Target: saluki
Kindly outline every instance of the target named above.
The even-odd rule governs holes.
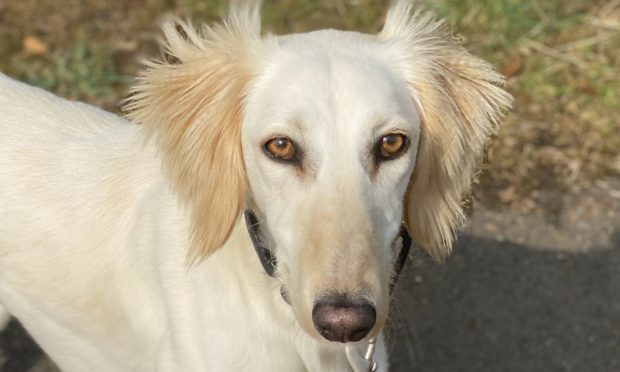
[[[387,371],[388,358],[382,333],[387,318],[390,294],[408,234],[438,261],[449,254],[456,230],[464,223],[461,199],[468,191],[486,141],[512,102],[501,77],[489,64],[467,53],[432,16],[415,11],[407,0],[393,4],[378,35],[328,30],[281,36],[261,34],[259,5],[237,4],[223,22],[198,29],[179,20],[163,25],[163,59],[147,63],[127,99],[127,120],[85,104],[68,101],[0,75],[0,300],[2,311],[14,315],[63,371]]]

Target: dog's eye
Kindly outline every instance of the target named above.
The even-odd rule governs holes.
[[[295,160],[297,151],[292,141],[285,137],[278,137],[269,140],[264,144],[264,148],[268,155],[278,160],[288,161]]]
[[[377,146],[376,153],[378,160],[392,160],[398,157],[404,153],[407,149],[409,144],[409,139],[405,135],[398,133],[392,133],[384,136],[378,141]]]

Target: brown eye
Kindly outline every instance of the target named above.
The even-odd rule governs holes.
[[[281,160],[287,161],[294,160],[296,155],[296,150],[294,145],[292,141],[285,137],[278,137],[270,140],[265,143],[264,148],[268,155],[276,159]]]
[[[383,160],[392,160],[396,158],[402,154],[407,150],[409,142],[408,138],[404,135],[399,133],[394,133],[383,136],[380,140],[377,145],[377,153],[378,159]]]

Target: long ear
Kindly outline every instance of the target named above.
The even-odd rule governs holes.
[[[197,263],[225,243],[240,215],[245,203],[246,180],[241,144],[242,106],[247,85],[252,77],[253,56],[260,44],[260,17],[258,5],[233,8],[228,19],[221,24],[197,31],[189,23],[171,22],[163,26],[165,39],[163,43],[167,56],[160,61],[147,63],[147,69],[140,76],[126,107],[129,112],[128,116],[143,125],[148,137],[153,139],[159,147],[165,169],[180,198],[191,209],[191,245],[188,254],[188,263]]]
[[[500,87],[504,85],[504,79],[487,63],[471,55],[444,31],[442,22],[434,20],[432,16],[413,12],[409,1],[400,1],[389,10],[384,27],[378,38],[396,49],[397,63],[408,83],[412,92],[413,99],[418,105],[422,121],[422,129],[415,170],[409,185],[405,201],[405,222],[410,232],[432,257],[440,261],[450,253],[455,233],[464,223],[465,217],[461,203],[465,193],[469,191],[486,142],[504,112],[511,106],[512,97]]]

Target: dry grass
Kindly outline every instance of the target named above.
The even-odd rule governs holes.
[[[618,175],[620,154],[620,84],[618,78],[620,62],[620,1],[598,1],[548,2],[504,0],[500,2],[477,2],[478,6],[451,17],[464,34],[470,29],[467,42],[498,64],[503,73],[509,77],[510,88],[517,98],[517,106],[490,146],[486,171],[481,178],[482,186],[477,192],[478,199],[494,204],[498,202],[530,210],[544,203],[549,191],[574,191],[590,186],[598,179]]]
[[[545,203],[545,194],[557,191],[571,191],[590,186],[594,181],[620,175],[620,17],[620,0],[539,1],[535,0],[479,0],[475,1],[427,0],[428,7],[449,20],[471,50],[493,61],[509,79],[509,88],[517,99],[516,106],[489,147],[486,168],[475,193],[477,199],[488,205],[506,205],[531,210]],[[140,66],[139,59],[157,54],[155,43],[157,26],[163,14],[170,12],[202,22],[218,18],[225,11],[224,1],[174,0],[130,0],[122,2],[98,0],[0,0],[0,70],[73,99],[80,99],[115,110]],[[277,0],[267,2],[264,11],[266,29],[280,33],[301,31],[327,27],[375,32],[380,28],[387,0]]]

